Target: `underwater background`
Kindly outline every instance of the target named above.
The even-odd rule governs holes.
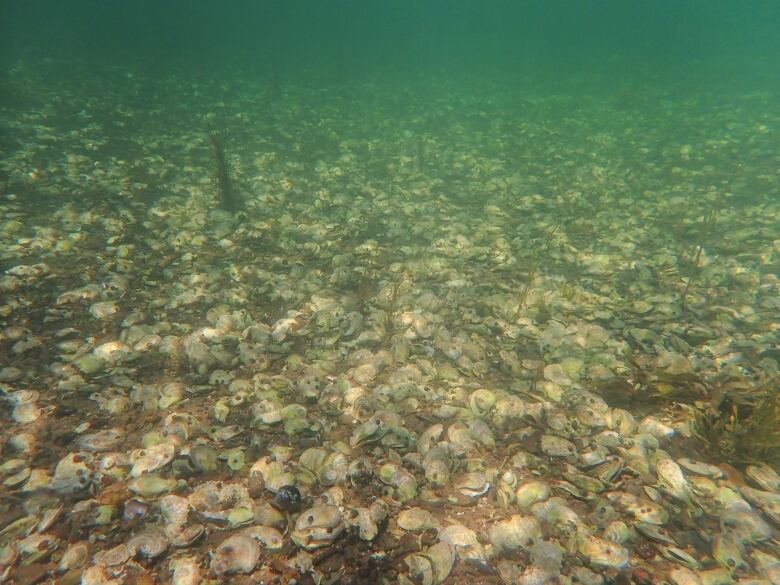
[[[751,0],[349,1],[0,1],[0,584],[198,583],[616,585],[779,585],[780,569],[780,2]]]
[[[261,76],[274,66],[287,75],[322,83],[336,83],[380,75],[396,76],[399,81],[429,74],[451,78],[490,76],[510,84],[523,83],[524,75],[551,82],[588,78],[612,85],[639,80],[655,84],[677,82],[695,86],[714,85],[726,90],[731,83],[768,89],[776,80],[780,10],[775,2],[752,0],[738,4],[729,1],[613,0],[496,1],[486,4],[475,1],[344,1],[321,2],[291,1],[180,2],[175,0],[120,2],[81,1],[63,2],[37,0],[30,2],[2,2],[2,60],[9,65],[21,58],[35,59],[75,57],[151,71],[198,71],[212,75]]]

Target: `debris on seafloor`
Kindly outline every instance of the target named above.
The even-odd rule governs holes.
[[[230,171],[220,133],[213,128],[210,132],[210,139],[213,148],[216,165],[216,178],[219,194],[219,205],[221,209],[233,213],[239,210],[241,206],[239,198],[235,190],[233,181],[230,176]]]

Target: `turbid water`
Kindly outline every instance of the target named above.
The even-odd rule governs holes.
[[[333,3],[298,2],[176,3],[41,2],[2,6],[0,102],[0,583],[438,583],[723,585],[779,582],[780,402],[777,397],[780,318],[780,99],[777,81],[779,9],[772,3],[517,2]]]

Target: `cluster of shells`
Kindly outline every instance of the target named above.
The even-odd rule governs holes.
[[[701,209],[761,184],[776,188],[780,177],[760,155],[736,175],[719,174],[740,140],[756,151],[771,145],[767,120],[728,121],[729,141],[707,133],[723,129],[719,117],[671,144],[638,112],[596,99],[497,92],[495,103],[442,86],[402,104],[370,85],[345,92],[289,87],[275,101],[250,84],[234,88],[235,101],[211,111],[221,86],[194,86],[189,96],[159,88],[160,108],[138,108],[132,98],[151,87],[138,77],[106,72],[104,86],[90,77],[88,101],[72,86],[41,94],[51,107],[2,115],[24,144],[2,162],[7,197],[0,207],[0,256],[7,269],[0,278],[1,349],[0,582],[56,581],[100,585],[157,581],[183,585],[245,577],[253,582],[438,584],[465,580],[526,585],[601,584],[620,575],[641,584],[716,585],[780,583],[780,476],[760,461],[741,470],[686,451],[692,428],[683,408],[636,412],[609,404],[597,389],[629,376],[638,353],[660,380],[695,376],[736,385],[778,375],[778,202],[760,198],[717,208],[718,238],[712,249],[689,235],[703,222]],[[201,130],[177,126],[184,112],[239,128],[228,144],[245,209],[237,215],[215,210],[209,155]],[[694,103],[659,101],[669,120],[695,116]],[[42,215],[24,201],[28,192],[48,197],[52,208]],[[31,87],[51,82],[17,72]],[[118,132],[128,155],[110,148]],[[84,200],[60,202],[63,192]],[[695,259],[694,272],[679,273]]]

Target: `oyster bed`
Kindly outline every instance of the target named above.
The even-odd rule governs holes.
[[[277,94],[262,83],[149,77],[75,66],[67,81],[29,65],[13,73],[24,102],[1,109],[4,199],[0,207],[1,313],[0,581],[78,583],[214,582],[599,584],[605,581],[686,585],[780,582],[780,477],[764,462],[735,460],[697,438],[695,418],[735,393],[777,388],[780,243],[778,108],[771,96],[596,92],[584,83],[538,92],[475,84],[473,88],[430,82],[402,89],[383,79],[343,87],[287,82]],[[208,127],[224,128],[227,152],[244,209],[235,215],[215,209],[214,165],[206,135]]]

